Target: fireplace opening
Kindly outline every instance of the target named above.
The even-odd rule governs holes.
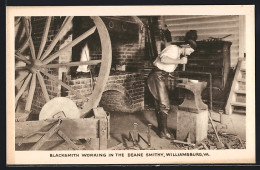
[[[104,108],[104,110],[108,111],[125,112],[131,112],[132,106],[132,102],[130,98],[128,97],[123,93],[116,90],[110,90],[103,92],[103,94],[100,102],[100,106]]]

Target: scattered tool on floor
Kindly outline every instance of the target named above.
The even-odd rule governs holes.
[[[189,133],[188,131],[187,142],[190,143],[191,143],[190,131]]]
[[[139,133],[138,132],[138,141],[141,141],[139,139],[141,139],[149,146],[147,147],[151,147],[151,137],[150,133],[151,127],[153,125],[149,124],[148,124],[147,128],[148,126],[147,135],[147,140],[145,140],[143,136]]]
[[[195,146],[195,144],[191,143],[178,140],[173,140],[174,143],[176,143],[188,145]]]
[[[203,142],[201,142],[202,146],[206,149],[204,150],[209,150],[209,149],[205,143]]]
[[[130,138],[133,142],[133,143],[135,146],[138,142],[138,132],[137,128],[138,124],[136,123],[132,124],[134,125],[133,131],[132,129],[129,133]]]
[[[208,116],[211,124],[213,128],[217,138],[218,142],[215,143],[218,149],[220,149],[224,147],[224,145],[221,141],[216,130],[211,117],[210,114]]]
[[[232,149],[232,148],[229,143],[225,143],[225,145],[228,149]]]
[[[195,146],[195,144],[191,143],[191,139],[190,132],[188,132],[186,140],[186,142],[184,141],[177,140],[173,140],[174,143],[178,143],[183,144]]]
[[[191,150],[198,150],[203,149],[203,146],[202,145],[198,147],[196,147],[193,149]]]
[[[140,148],[139,143],[141,138],[143,142],[147,144],[147,148],[145,149],[154,149],[152,148],[151,147],[151,128],[152,124],[148,124],[147,127],[148,131],[147,129],[147,140],[138,132],[137,128],[138,124],[136,123],[134,123],[134,126],[133,131],[132,129],[129,133],[129,137],[131,141],[132,140],[134,148],[135,146],[139,146]]]
[[[152,124],[148,124],[147,139],[148,137],[148,147],[151,147],[151,134],[150,136]]]
[[[243,148],[245,148],[245,147],[240,137],[237,135],[237,137],[239,140]]]

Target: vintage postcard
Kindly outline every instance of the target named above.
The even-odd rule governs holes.
[[[17,6],[6,6],[6,15],[7,53],[6,59],[7,89],[7,165],[66,164],[220,164],[233,163],[238,164],[255,163],[255,15],[254,5],[166,6],[159,6]]]

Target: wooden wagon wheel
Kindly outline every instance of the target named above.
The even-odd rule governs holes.
[[[16,77],[15,84],[16,85],[20,84],[20,87],[15,97],[16,106],[19,99],[28,87],[28,97],[26,101],[25,110],[26,112],[30,112],[35,91],[36,85],[36,81],[39,81],[44,97],[47,103],[50,99],[43,77],[43,75],[56,82],[73,93],[79,98],[85,101],[84,107],[81,111],[81,117],[85,117],[86,114],[93,108],[97,107],[99,103],[110,72],[111,63],[112,59],[112,53],[110,37],[105,25],[100,17],[89,17],[93,20],[94,26],[73,40],[61,49],[55,52],[51,53],[54,48],[59,40],[64,36],[68,28],[72,21],[73,17],[66,17],[58,32],[48,47],[45,50],[45,46],[47,41],[48,34],[52,19],[52,17],[47,17],[39,49],[37,54],[36,54],[32,37],[31,36],[31,26],[30,17],[21,17],[16,20],[15,25],[22,21],[22,23],[24,26],[23,32],[25,32],[27,38],[25,39],[20,48],[15,51],[15,58],[20,61],[24,63],[24,66],[16,67],[17,72],[23,71],[23,74],[20,74]],[[58,68],[62,66],[67,66],[67,67],[83,65],[95,65],[101,63],[99,74],[96,81],[96,85],[91,95],[87,97],[87,98],[76,91],[71,87],[63,82],[53,75],[51,75],[48,71],[49,68]],[[102,56],[101,60],[93,60],[87,61],[52,64],[50,63],[58,57],[63,53],[69,50],[73,47],[93,34],[97,29],[100,39],[102,52]],[[30,52],[29,57],[23,54],[29,46]]]

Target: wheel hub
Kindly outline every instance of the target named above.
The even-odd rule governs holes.
[[[33,74],[34,73],[38,72],[41,68],[42,64],[43,66],[42,61],[38,60],[40,59],[36,59],[34,60],[33,60],[31,65],[30,66],[30,70]]]

